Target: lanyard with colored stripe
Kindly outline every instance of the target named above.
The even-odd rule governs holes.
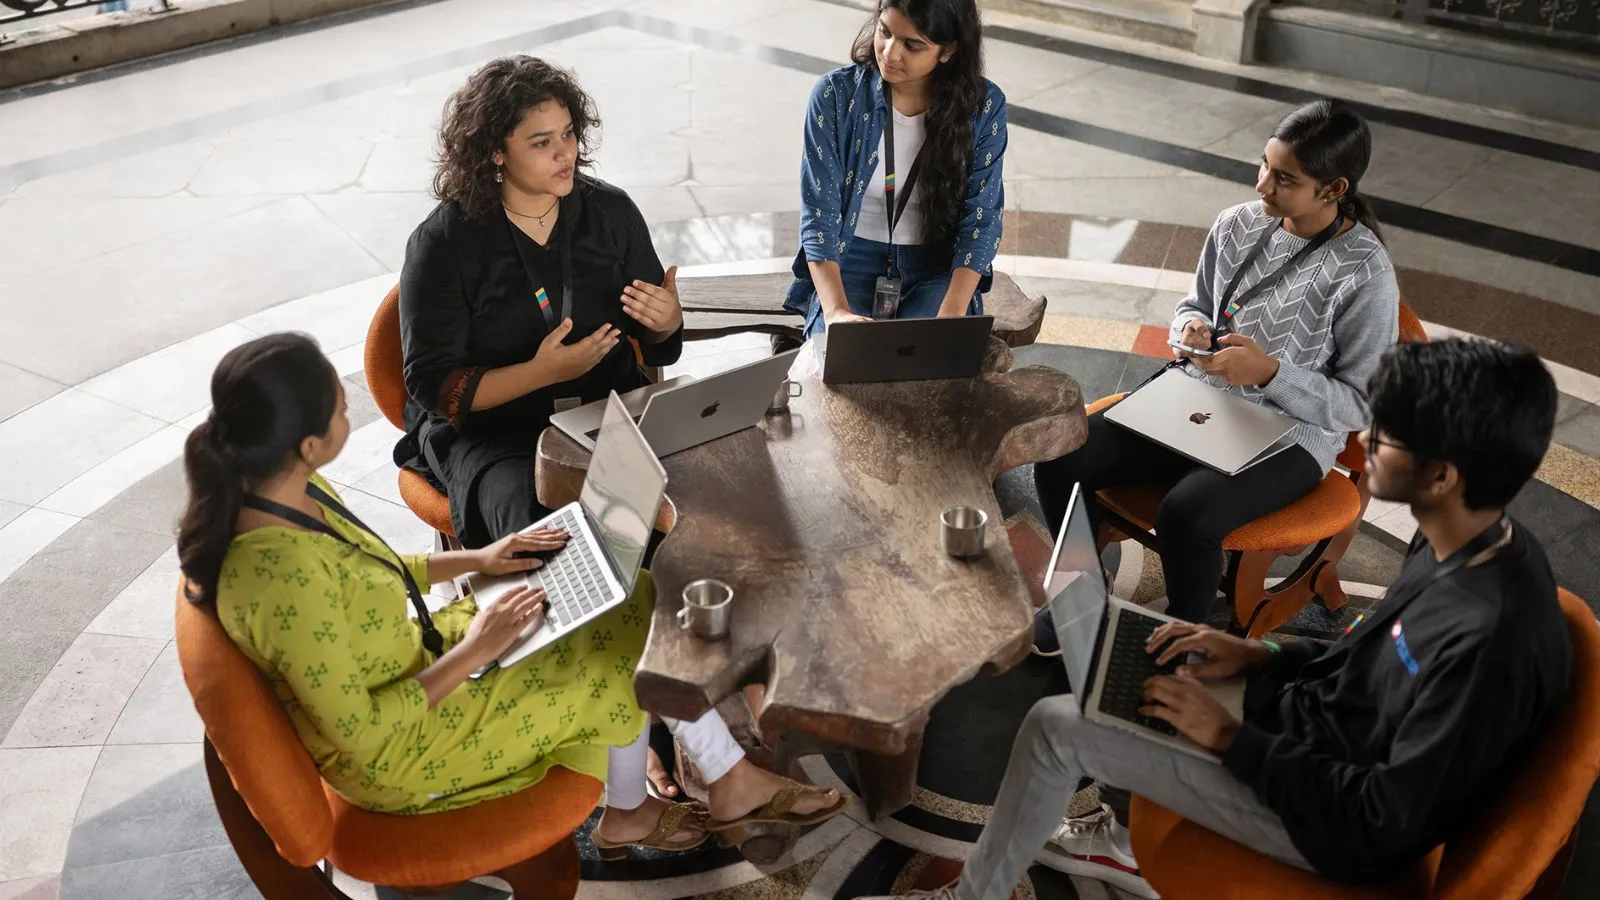
[[[1272,286],[1282,277],[1339,233],[1342,223],[1342,214],[1337,214],[1333,222],[1282,265],[1265,275],[1242,295],[1233,297],[1242,279],[1265,251],[1272,238],[1282,226],[1283,220],[1279,219],[1267,229],[1237,269],[1227,285],[1221,298],[1221,311],[1213,329],[1214,337],[1230,332],[1232,319],[1243,306]]]
[[[558,307],[552,303],[537,267],[529,256],[523,241],[532,243],[532,239],[522,232],[507,218],[507,226],[511,231],[512,242],[534,291],[534,296],[547,329],[551,329],[563,318],[562,308],[570,309],[573,305],[568,299],[575,295],[572,273],[570,240],[565,215],[557,221],[553,235],[556,243],[560,269],[561,302]]]
[[[894,243],[894,230],[912,195],[926,148],[926,143],[918,152],[907,175],[902,196],[896,181],[894,141],[895,124],[891,85],[885,80],[883,87],[888,110],[884,131],[884,154],[883,165],[885,176],[885,200],[891,256]]]

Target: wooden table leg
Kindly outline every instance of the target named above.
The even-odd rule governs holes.
[[[899,754],[881,754],[858,751],[851,753],[854,773],[869,815],[876,820],[883,819],[911,804],[917,784],[918,768],[926,722],[922,722],[908,737],[906,750]]]

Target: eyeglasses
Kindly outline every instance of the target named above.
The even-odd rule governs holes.
[[[1382,446],[1386,446],[1397,451],[1410,453],[1410,449],[1404,445],[1390,440],[1385,440],[1376,430],[1369,430],[1366,439],[1366,455],[1369,460],[1374,457],[1378,448]]]

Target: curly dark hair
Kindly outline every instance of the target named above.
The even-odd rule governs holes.
[[[555,100],[570,112],[579,150],[576,166],[581,169],[591,166],[600,123],[593,101],[578,85],[573,74],[534,57],[521,55],[498,58],[481,67],[446,103],[441,126],[433,193],[440,201],[457,203],[470,218],[483,217],[501,204],[501,189],[495,181],[494,153],[501,151],[526,112],[544,101]]]
[[[919,197],[922,210],[924,244],[952,248],[954,231],[963,213],[974,149],[973,120],[978,113],[986,94],[980,20],[975,0],[879,0],[877,9],[863,27],[852,49],[852,62],[876,69],[874,39],[881,13],[892,8],[904,14],[927,38],[940,45],[956,44],[957,50],[950,62],[935,66],[929,85],[925,148],[927,152]]]

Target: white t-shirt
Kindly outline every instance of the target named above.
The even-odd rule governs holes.
[[[884,143],[880,137],[877,157],[880,164],[869,174],[854,234],[862,238],[888,244],[890,236],[887,218],[883,168]],[[899,188],[903,189],[917,155],[921,149],[926,138],[925,115],[907,116],[891,109],[894,132],[896,181]],[[923,243],[921,214],[919,197],[922,193],[921,182],[927,173],[918,174],[918,184],[912,186],[912,193],[894,230],[894,242],[898,245],[919,245]]]

